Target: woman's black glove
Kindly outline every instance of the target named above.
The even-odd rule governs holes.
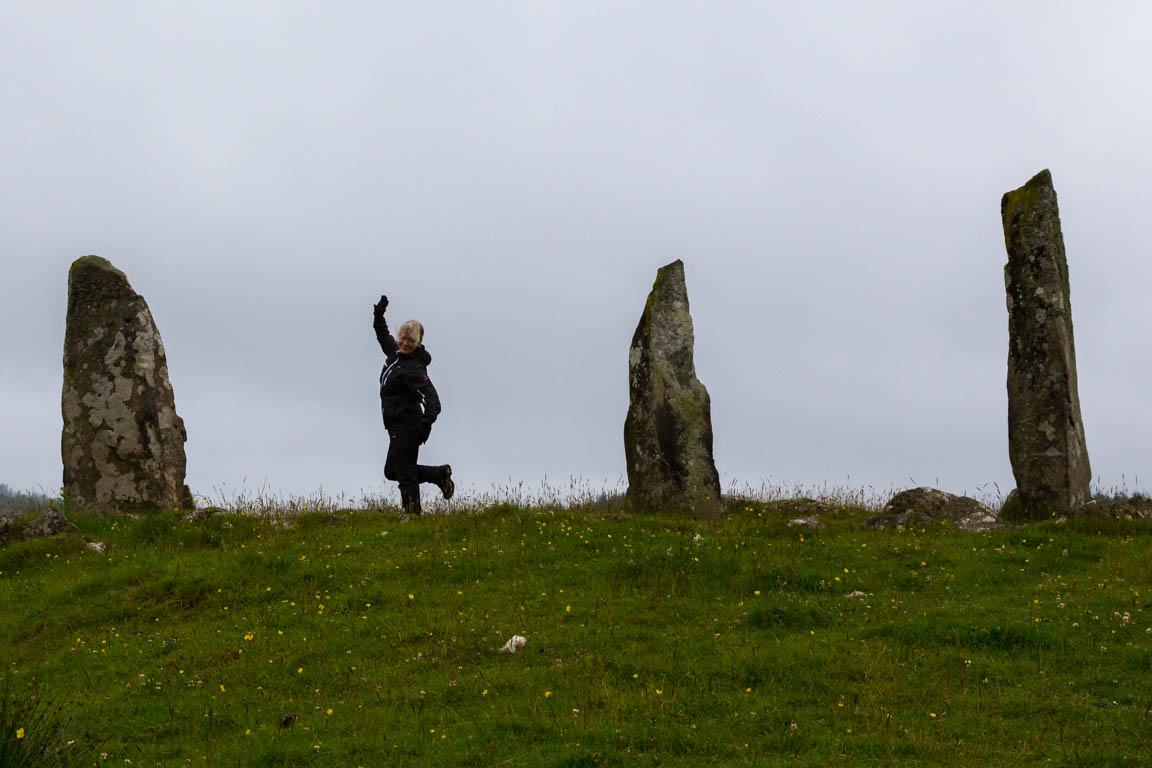
[[[381,295],[379,302],[373,306],[374,316],[380,316],[384,314],[388,305],[388,299],[385,295]]]

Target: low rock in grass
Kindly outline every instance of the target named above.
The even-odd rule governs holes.
[[[6,516],[0,514],[0,544],[3,544],[7,539],[11,530],[11,520]]]
[[[1152,500],[1140,493],[1127,498],[1097,498],[1081,506],[1075,513],[1081,515],[1100,515],[1118,519],[1130,520],[1137,519],[1152,519]]]
[[[995,513],[988,511],[987,512],[974,514],[956,520],[955,524],[958,529],[967,532],[986,532],[1002,530],[1008,527]]]
[[[66,519],[62,513],[53,509],[42,510],[32,521],[23,526],[21,530],[22,537],[26,539],[41,537],[49,537],[76,530],[76,526]]]
[[[212,506],[210,507],[197,507],[183,517],[185,522],[201,522],[218,514],[224,513],[226,511],[219,507]]]
[[[830,514],[839,510],[834,506],[818,500],[803,498],[784,499],[767,502],[763,506],[765,512],[773,512],[779,514],[793,515],[811,518],[820,515]]]
[[[797,526],[813,528],[820,528],[825,526],[825,523],[815,518],[807,518],[801,517],[799,518],[795,518],[788,521],[788,526]]]
[[[1152,520],[1152,500],[1142,494],[1135,494],[1131,496],[1099,496],[1077,507],[1071,514],[1058,514],[1058,510],[1050,512],[1046,510],[1034,511],[1030,514],[1021,512],[1022,503],[1018,491],[1013,489],[1002,504],[1000,516],[1011,520],[1019,517],[1023,519],[1044,519],[1050,517],[1063,524],[1071,516],[1101,517],[1124,520]]]
[[[900,492],[894,496],[885,507],[881,515],[866,520],[863,525],[876,530],[895,529],[900,530],[912,525],[930,522],[951,521],[960,529],[966,531],[984,531],[999,530],[1005,527],[996,513],[970,497],[951,494],[935,489],[921,487]]]

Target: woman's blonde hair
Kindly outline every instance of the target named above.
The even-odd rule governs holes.
[[[415,320],[408,320],[399,326],[397,333],[397,337],[406,339],[418,345],[422,343],[424,333],[424,329],[421,323]]]

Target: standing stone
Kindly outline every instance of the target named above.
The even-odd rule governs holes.
[[[678,260],[660,269],[631,343],[629,355],[630,402],[624,432],[629,486],[627,496],[630,507],[685,512],[697,516],[712,516],[720,513],[720,483],[713,457],[713,436],[708,392],[696,377],[693,359],[694,337],[682,262]]]
[[[1090,469],[1079,402],[1069,290],[1069,277],[1056,197],[1049,170],[1043,170],[1022,187],[1003,195],[1001,207],[1008,261],[1004,269],[1009,319],[1008,396],[1009,452],[1022,512],[1013,512],[1014,516],[1029,517],[1072,511],[1090,500]]]
[[[133,291],[125,274],[101,257],[87,256],[74,261],[69,273],[68,304],[63,361],[64,370],[62,451],[64,488],[72,502],[101,511],[146,512],[193,505],[191,495],[186,485],[185,426],[175,410],[173,390],[169,380],[164,347],[145,300]]]

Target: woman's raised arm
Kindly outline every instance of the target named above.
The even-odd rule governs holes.
[[[389,301],[386,296],[382,295],[379,302],[373,306],[373,325],[378,342],[384,354],[389,358],[395,355],[398,349],[397,342],[389,331],[384,315]]]

